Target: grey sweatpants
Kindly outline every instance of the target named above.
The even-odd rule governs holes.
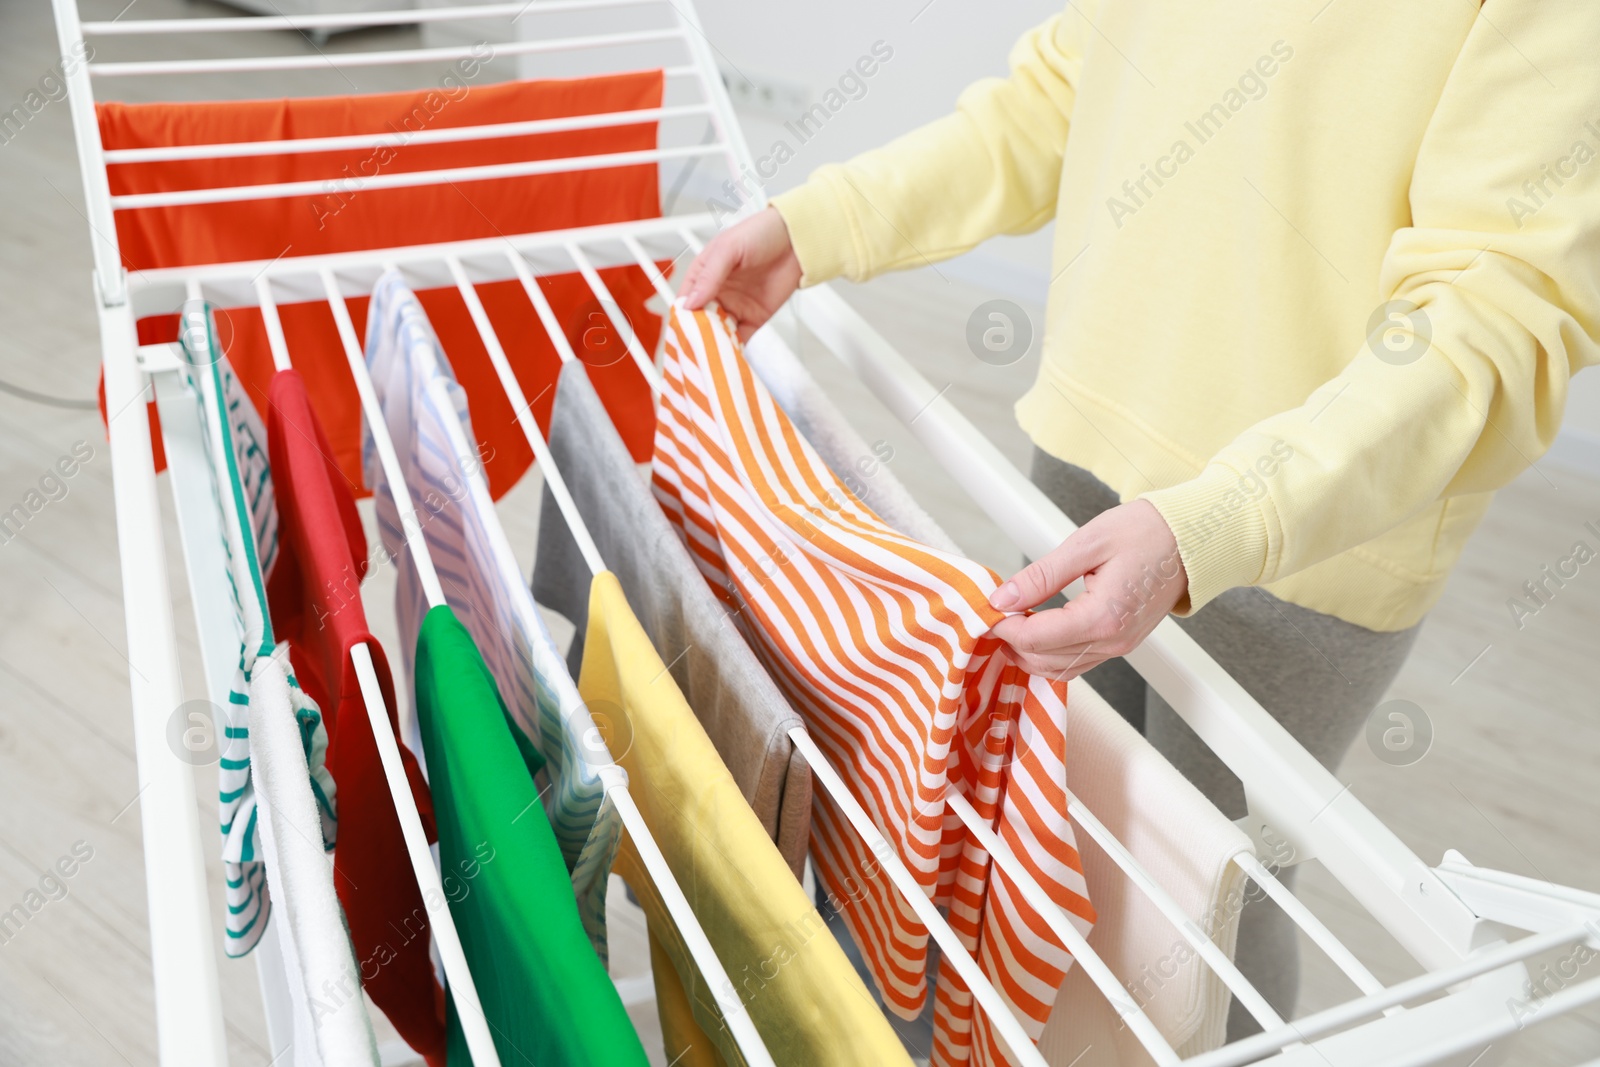
[[[1231,589],[1179,624],[1322,764],[1333,771],[1402,667],[1421,624],[1402,631],[1378,632],[1282,600],[1256,587]],[[1084,678],[1231,819],[1246,815],[1242,786],[1230,771],[1125,660],[1115,658],[1087,672]],[[1298,990],[1298,944],[1293,922],[1268,898],[1248,902],[1241,916],[1236,963],[1282,1017],[1292,1016]],[[1119,503],[1116,493],[1088,472],[1035,449],[1031,479],[1079,526]],[[1230,1012],[1228,1037],[1231,1041],[1260,1029],[1236,1000]],[[1293,867],[1279,873],[1280,880],[1292,885]]]

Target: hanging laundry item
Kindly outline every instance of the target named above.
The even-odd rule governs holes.
[[[549,440],[552,457],[602,558],[610,565],[640,622],[743,795],[798,878],[809,846],[811,771],[788,737],[790,729],[803,725],[737,631],[727,623],[727,611],[709,589],[634,464],[582,366],[573,362],[563,369],[557,392]],[[541,603],[571,620],[577,629],[567,659],[575,673],[582,662],[589,598],[588,566],[547,485],[543,497],[533,575],[533,595]]]
[[[899,481],[890,466],[897,452],[889,441],[880,439],[869,446],[774,330],[759,331],[744,348],[745,358],[792,423],[825,463],[858,499],[892,528],[928,546],[960,554],[960,549]],[[928,1003],[916,1020],[892,1019],[892,1024],[909,1048],[932,1048],[933,1008]],[[854,944],[843,917],[830,909],[830,930],[845,944],[859,973],[871,984],[870,973]],[[937,946],[930,948],[930,960],[936,959]],[[930,963],[930,983],[936,966]]]
[[[278,903],[278,936],[291,1006],[293,1063],[300,1067],[378,1067],[379,1057],[371,1021],[360,993],[361,983],[333,881],[332,868],[320,842],[319,807],[307,783],[300,717],[310,702],[279,659],[287,660],[287,646],[281,646],[277,655],[260,657],[250,681],[248,718],[252,744],[252,773],[264,798],[259,813],[259,832],[267,880]]]
[[[401,92],[263,100],[162,103],[100,103],[96,115],[106,149],[268,141],[289,145],[307,138],[378,135],[383,144],[335,150],[111,164],[106,173],[114,196],[257,184],[310,183],[301,195],[117,211],[116,234],[127,268],[134,271],[216,262],[261,261],[406,245],[489,238],[653,218],[661,213],[658,166],[653,162],[534,175],[379,188],[367,176],[567,158],[604,157],[657,148],[657,120],[429,144],[418,133],[653,109],[662,105],[665,74],[657,69],[588,78],[491,81],[480,55],[458,61],[451,84]],[[653,425],[652,393],[584,278],[575,271],[538,281],[569,344],[591,366],[597,386],[638,460],[648,458]],[[496,499],[518,481],[533,457],[458,291],[449,286],[418,294],[452,357],[456,375],[475,399],[474,422],[485,443],[487,480]],[[306,379],[340,469],[360,488],[361,413],[332,316],[322,300],[280,304],[280,319],[289,350]],[[517,280],[482,285],[479,291],[540,422],[546,422],[560,358]],[[263,412],[274,366],[260,311],[255,306],[224,309],[224,346],[252,399]],[[598,270],[646,351],[657,343],[660,319],[644,306],[655,291],[638,265]],[[164,343],[176,339],[176,315],[150,315],[139,321],[140,343]],[[360,330],[367,300],[350,300],[351,315]]]
[[[568,874],[532,775],[544,765],[538,750],[518,737],[494,679],[468,632],[448,605],[430,609],[421,623],[416,655],[417,710],[436,808],[443,886],[501,1063],[507,1067],[566,1064],[644,1067],[648,1060],[607,971],[590,947],[568,886]],[[450,998],[449,1061],[455,1067],[472,1065],[455,1000]]]
[[[1253,849],[1250,839],[1080,677],[1069,686],[1074,725],[1065,767],[1074,793],[1146,870],[1152,871],[1200,932],[1232,960],[1247,883],[1234,858]],[[1093,839],[1083,842],[1083,871],[1102,918],[1088,938],[1091,945],[1182,1058],[1188,1058],[1219,1047],[1225,1039],[1232,994],[1211,967],[1204,963],[1146,894],[1141,892]],[[1071,971],[1060,991],[1058,1004],[1039,1041],[1039,1050],[1051,1067],[1153,1067],[1154,1060],[1081,968]]]
[[[1066,773],[1074,794],[1122,841],[1146,870],[1165,872],[1161,882],[1200,930],[1232,958],[1245,876],[1232,859],[1252,846],[1244,833],[1220,812],[1080,677],[1069,684],[1073,743],[1067,748]],[[1222,980],[1195,953],[1174,952],[1181,935],[1092,839],[1083,840],[1080,859],[1099,918],[1088,940],[1181,1055],[1189,1058],[1222,1044],[1232,997]],[[958,552],[954,543],[912,497],[888,466],[893,454],[880,442],[868,447],[793,353],[763,330],[743,349],[747,361],[803,436],[856,496],[894,530],[931,546]],[[1070,969],[1038,1045],[1051,1067],[1142,1067],[1154,1061],[1081,968]]]
[[[245,955],[258,943],[269,922],[273,903],[262,864],[258,824],[258,785],[253,772],[249,722],[252,671],[259,657],[272,655],[274,639],[265,596],[264,573],[270,573],[278,555],[278,518],[269,463],[266,431],[217,343],[210,306],[198,305],[188,311],[181,336],[189,382],[199,400],[202,434],[211,462],[235,616],[240,633],[240,658],[219,723],[212,724],[219,735],[219,802],[225,882],[225,953],[232,958]],[[311,789],[320,814],[314,840],[330,851],[335,844],[334,781],[326,766],[327,732],[317,705],[302,694],[294,707]]]
[[[790,421],[850,492],[889,527],[929,547],[959,555],[960,549],[945,531],[938,526],[887,467],[894,457],[894,447],[886,441],[865,442],[795,355],[769,330],[758,332],[744,348],[745,358]]]
[[[654,468],[655,493],[707,578],[857,798],[935,903],[948,906],[950,923],[1035,1040],[1073,960],[1007,875],[995,868],[945,801],[947,789],[958,789],[1007,842],[1056,904],[1085,932],[1094,920],[1064,798],[1065,684],[1030,675],[1009,661],[989,631],[1003,615],[987,603],[1001,579],[987,568],[897,534],[857,501],[804,441],[745,364],[729,322],[718,311],[689,313],[677,305],[670,316]],[[842,912],[892,1011],[913,1019],[924,1005],[927,931],[885,876],[860,878],[878,865],[835,805],[819,792],[813,826],[813,857],[827,890],[850,903]],[[934,1065],[1007,1062],[989,1025],[956,971],[944,968],[936,985]]]
[[[396,271],[382,275],[373,294],[365,353],[381,408],[447,600],[488,664],[521,742],[537,746],[549,787],[543,803],[561,850],[585,926],[602,961],[606,959],[604,894],[621,831],[620,819],[606,794],[597,768],[612,762],[528,590],[488,493],[464,394],[420,304]],[[373,487],[379,527],[386,551],[397,561],[396,607],[405,677],[412,677],[411,653],[428,606],[370,429],[364,447],[366,482]]]
[[[667,1060],[677,1067],[715,1067],[745,1062],[723,1021],[723,1011],[742,1003],[777,1063],[797,1067],[909,1067],[909,1057],[749,806],[629,607],[615,575],[604,571],[593,577],[580,689],[592,712],[611,721],[614,752],[629,777],[630,793],[733,986],[713,990],[694,964],[630,839],[625,839],[616,868],[639,898],[648,919],[653,968]]]
[[[356,644],[368,647],[392,729],[398,711],[386,656],[367,628],[359,587],[369,565],[365,536],[349,485],[336,467],[298,371],[284,370],[274,377],[269,396],[268,443],[282,529],[281,554],[267,587],[280,635],[288,638],[304,687],[326,714],[329,731],[328,763],[339,792],[340,837],[334,864],[336,888],[346,915],[365,989],[410,1046],[436,1067],[444,1057],[443,992],[434,978],[426,909],[416,882],[351,655]],[[427,837],[433,839],[432,808],[427,786],[411,753],[401,745],[400,754]]]

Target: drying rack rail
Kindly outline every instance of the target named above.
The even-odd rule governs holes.
[[[241,70],[293,70],[309,65],[304,54],[236,60],[184,59],[89,64],[67,76],[93,243],[123,579],[161,1061],[165,1065],[227,1063],[204,871],[210,856],[188,767],[166,753],[165,722],[183,698],[149,425],[141,408],[153,394],[165,414],[196,410],[175,345],[138,345],[135,321],[190,301],[260,309],[280,367],[292,361],[275,310],[280,303],[327,302],[359,386],[366,375],[345,300],[368,294],[384,269],[399,269],[413,289],[456,288],[465,302],[515,411],[529,411],[474,287],[517,280],[562,359],[576,359],[537,283],[543,275],[580,274],[646,380],[659,389],[659,375],[599,274],[606,266],[637,265],[663,299],[672,300],[674,279],[658,263],[682,264],[715,230],[714,218],[694,215],[466,241],[128,273],[122,268],[114,219],[118,210],[304,194],[304,182],[112,197],[105,170],[108,163],[263,154],[263,146],[220,145],[105,152],[94,116],[94,79],[201,76]],[[1170,619],[1129,660],[1244,783],[1250,814],[1240,824],[1261,847],[1269,834],[1292,844],[1297,860],[1316,858],[1426,971],[1387,987],[1254,855],[1236,861],[1350,980],[1356,994],[1339,1006],[1286,1022],[1089,809],[1072,797],[1071,814],[1264,1028],[1255,1036],[1183,1060],[1096,952],[963,799],[952,795],[951,807],[1017,882],[1157,1064],[1229,1067],[1275,1058],[1285,1064],[1482,1065],[1506,1062],[1517,1031],[1600,1000],[1600,979],[1576,983],[1542,1000],[1531,1020],[1507,1011],[1527,980],[1527,959],[1582,943],[1600,952],[1600,896],[1474,866],[1454,851],[1432,868],[1403,844]],[[754,168],[689,0],[542,0],[536,12],[607,19],[622,9],[656,9],[661,25],[617,32],[572,32],[499,46],[502,54],[594,56],[593,74],[637,68],[637,48],[661,46],[660,68],[691,91],[656,110],[583,117],[589,125],[698,119],[708,135],[651,151],[393,175],[401,185],[472,181],[650,162],[718,160],[735,183]],[[803,292],[753,344],[785,345],[801,324],[865,381],[1026,554],[1037,557],[1057,545],[1074,527],[955,407],[828,287]],[[215,504],[206,499],[203,445],[177,429],[194,419],[162,418],[181,537],[210,686],[235,654],[214,644],[232,632],[218,582]],[[74,0],[53,0],[63,54],[90,36],[165,36],[380,26],[439,19],[505,19],[529,10],[518,4],[348,15],[80,22]],[[1022,1026],[891,851],[882,869],[910,899],[1019,1064],[1045,1063]],[[882,837],[808,735],[797,729],[792,740],[870,848]],[[533,418],[519,420],[562,513],[577,516]],[[465,127],[436,131],[440,142],[551,132],[572,119],[539,126]],[[284,993],[268,941],[258,960],[270,1026],[282,1018]],[[456,48],[339,55],[351,65],[449,60]],[[364,138],[323,138],[320,143],[279,142],[264,153],[362,148]],[[729,1011],[751,1063],[771,1062],[743,1012]],[[470,987],[464,961],[446,953],[446,967]],[[592,565],[599,557],[577,521],[573,530]],[[388,436],[373,419],[381,451]]]

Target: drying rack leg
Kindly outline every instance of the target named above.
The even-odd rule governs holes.
[[[133,320],[126,305],[100,306],[100,324],[126,628],[138,782],[135,798],[142,825],[159,1056],[162,1067],[225,1067],[228,1061],[195,786],[190,766],[168,747],[168,722],[184,701],[175,643],[171,594],[146,408],[150,382],[135,360],[137,345]]]

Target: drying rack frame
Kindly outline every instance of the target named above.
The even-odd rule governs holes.
[[[673,292],[655,264],[699,249],[720,220],[701,215],[371,251],[129,272],[122,267],[114,220],[118,208],[304,193],[294,186],[112,197],[105,165],[142,157],[103,150],[95,114],[94,78],[168,76],[306,67],[305,56],[79,64],[66,78],[86,197],[104,368],[149,904],[158,1039],[162,1065],[228,1062],[204,870],[209,857],[189,767],[166,751],[167,720],[183,699],[160,503],[144,402],[154,397],[163,414],[197,410],[173,345],[139,346],[134,322],[198,297],[224,308],[324,299],[337,309],[395,265],[417,289],[519,279],[539,311],[537,276],[581,272],[649,381],[654,371],[596,272],[607,265],[638,264],[664,298]],[[1581,943],[1600,951],[1600,895],[1474,866],[1454,850],[1432,868],[1401,842],[1169,618],[1128,659],[1243,782],[1250,814],[1239,823],[1264,853],[1268,836],[1292,846],[1297,861],[1316,858],[1427,972],[1387,988],[1253,855],[1238,863],[1348,976],[1359,994],[1345,1003],[1287,1024],[1190,924],[1174,923],[1264,1026],[1262,1034],[1181,1061],[1068,922],[1052,923],[1157,1063],[1225,1067],[1277,1057],[1284,1064],[1478,1065],[1506,1062],[1516,1032],[1600,1000],[1600,979],[1578,982],[1540,1000],[1528,1019],[1509,1008],[1523,996],[1529,957]],[[1029,557],[1044,555],[1074,529],[1071,522],[835,291],[824,286],[799,293],[757,343],[782,344],[802,325],[862,379]],[[600,11],[663,3],[675,14],[669,30],[538,39],[502,46],[509,54],[540,54],[662,42],[682,46],[688,62],[663,66],[669,76],[698,83],[701,100],[660,110],[654,118],[703,116],[715,141],[625,154],[392,176],[397,184],[471,180],[673,159],[718,159],[741,188],[756,170],[691,0],[537,0],[537,13]],[[201,595],[223,573],[214,505],[203,492],[203,444],[184,430],[194,420],[162,419],[179,529],[209,681],[232,667],[226,597]],[[62,54],[74,54],[87,36],[328,29],[521,16],[531,5],[514,3],[397,12],[81,22],[75,0],[52,0]],[[1158,906],[1163,892],[1080,803],[1072,814]],[[793,737],[823,787],[847,802],[840,779],[803,731]],[[258,956],[270,1028],[284,1006],[269,942]],[[1043,1062],[1032,1047],[1018,1047],[1016,1020],[974,988],[1021,1062]],[[449,59],[460,49],[341,55],[351,64]],[[951,805],[1014,875],[1018,865],[956,796]],[[534,131],[465,127],[435,134],[442,141]],[[857,808],[851,819],[870,842],[876,830]],[[642,114],[594,116],[596,123],[651,120]],[[741,215],[765,204],[757,194]]]

